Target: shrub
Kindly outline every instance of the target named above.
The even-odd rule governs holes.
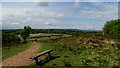
[[[105,25],[104,26],[103,30],[105,34],[120,35],[120,19],[115,20],[107,21]]]
[[[16,35],[14,34],[16,33],[2,33],[2,38],[3,36],[2,41],[3,46],[6,46],[4,45],[8,46],[6,45],[7,43],[11,43],[14,42],[12,43],[19,42],[20,42],[20,38]]]

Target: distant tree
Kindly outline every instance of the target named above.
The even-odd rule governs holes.
[[[115,20],[107,21],[105,25],[104,26],[103,30],[105,34],[120,35],[120,19]]]
[[[29,26],[24,26],[24,28],[21,32],[21,36],[24,40],[26,43],[26,40],[29,36],[30,35],[31,27]]]

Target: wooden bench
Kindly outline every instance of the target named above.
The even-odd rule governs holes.
[[[39,57],[45,54],[48,54],[48,57],[51,58],[52,56],[51,57],[50,52],[54,51],[52,49],[48,49],[50,50],[47,50],[38,54],[34,56],[30,57],[30,59],[34,59],[37,65],[38,63],[38,57]]]

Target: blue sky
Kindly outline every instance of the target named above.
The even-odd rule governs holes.
[[[49,29],[47,28],[54,29],[88,29],[101,30],[106,21],[112,20],[113,19],[117,19],[118,17],[118,3],[116,2],[3,2],[1,7],[0,8],[2,8],[2,17],[1,16],[0,18],[2,18],[2,27],[4,29],[20,29],[27,25],[31,26],[32,28],[41,29]]]

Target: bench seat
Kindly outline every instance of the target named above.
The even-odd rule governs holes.
[[[30,57],[30,59],[34,59],[36,62],[37,65],[38,63],[38,57],[39,57],[47,53],[48,53],[48,56],[51,57],[50,52],[54,51],[52,49],[48,49],[50,50],[47,50],[38,54],[34,56]]]

